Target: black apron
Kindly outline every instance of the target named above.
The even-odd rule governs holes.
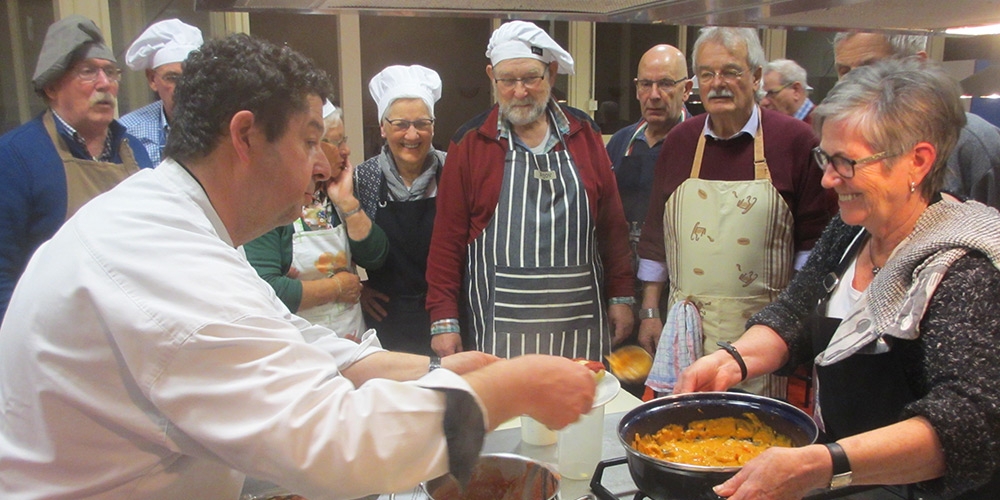
[[[383,175],[379,190],[379,207],[373,222],[383,229],[388,238],[389,253],[385,262],[379,269],[367,271],[368,281],[365,285],[389,296],[390,300],[384,306],[387,313],[383,321],[379,322],[366,313],[365,320],[367,327],[376,329],[382,346],[389,350],[428,355],[433,354],[430,344],[430,316],[425,307],[427,287],[425,273],[436,209],[436,198],[402,202],[390,200],[386,181]]]
[[[907,349],[906,343],[912,343],[917,341],[892,338],[890,351],[878,354],[866,354],[856,353],[847,358],[828,366],[814,366],[818,382],[819,410],[825,430],[825,440],[829,442],[896,423],[905,406],[919,398],[910,373],[906,371],[907,362],[903,357]],[[828,299],[854,258],[869,238],[862,229],[834,272],[829,274],[824,281],[827,293],[820,301],[815,311],[807,320],[805,326],[811,333],[814,358],[826,348],[842,319],[824,317]],[[982,500],[995,499],[1000,488],[1000,474],[996,474],[990,482],[983,486],[959,496],[955,500]],[[929,500],[936,498],[920,491],[920,496]]]

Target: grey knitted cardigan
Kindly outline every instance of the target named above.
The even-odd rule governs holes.
[[[920,487],[949,499],[985,483],[1000,472],[1000,273],[982,253],[972,252],[957,260],[940,283],[919,326],[921,334],[916,340],[898,340],[892,348],[900,350],[909,366],[907,377],[913,391],[921,398],[905,407],[900,420],[919,415],[929,420],[937,432],[944,450],[947,470],[942,478],[922,483]],[[838,215],[830,223],[814,247],[807,263],[775,301],[749,319],[747,326],[758,324],[770,327],[784,339],[789,348],[790,362],[778,373],[787,374],[794,367],[812,360],[810,334],[802,329],[803,322],[825,293],[822,283],[823,278],[834,270],[859,228],[846,225]],[[859,400],[859,411],[865,404]]]

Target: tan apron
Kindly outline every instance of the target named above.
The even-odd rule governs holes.
[[[299,272],[299,280],[312,280],[324,278],[333,273],[344,271],[356,273],[355,267],[352,261],[345,221],[333,228],[307,231],[301,218],[293,224],[294,230],[292,238],[293,264]],[[329,328],[342,337],[353,335],[360,336],[365,330],[360,303],[331,302],[300,311],[295,314],[313,323]],[[307,342],[314,342],[318,337],[307,337]]]
[[[48,110],[43,116],[43,123],[63,163],[66,177],[67,193],[67,220],[83,205],[98,195],[108,191],[129,176],[137,172],[139,168],[127,140],[123,138],[120,149],[121,164],[76,158],[70,152],[63,139],[57,132],[52,111]]]
[[[744,332],[747,319],[773,300],[789,281],[792,273],[794,245],[793,238],[793,219],[788,206],[773,185],[764,155],[763,132],[759,124],[754,140],[755,178],[750,181],[712,181],[699,178],[706,138],[703,134],[699,140],[690,175],[666,201],[663,222],[671,304],[689,298],[697,307],[702,317],[705,355],[718,350],[717,340],[734,341]],[[759,394],[779,398],[785,398],[787,381],[782,377],[767,376],[745,382],[737,387]]]

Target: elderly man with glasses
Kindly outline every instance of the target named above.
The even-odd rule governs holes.
[[[751,29],[708,27],[703,29],[694,45],[692,66],[706,112],[676,126],[666,138],[657,165],[649,208],[639,245],[639,279],[645,281],[641,314],[640,343],[656,357],[647,385],[657,392],[672,392],[680,369],[701,354],[715,351],[743,333],[745,320],[777,297],[800,265],[836,210],[836,199],[821,187],[821,171],[817,168],[811,151],[819,143],[813,131],[803,122],[780,113],[760,108],[755,101],[765,59],[758,35]],[[775,397],[785,397],[785,381],[764,377],[744,382],[740,388]],[[665,282],[669,282],[667,301],[670,305],[666,321],[661,321],[658,307]]]
[[[779,59],[770,62],[765,66],[761,88],[763,96],[760,101],[760,107],[780,112],[811,124],[811,114],[816,105],[808,98],[807,71],[794,61],[787,59]]]
[[[143,146],[114,119],[121,71],[110,48],[105,44],[101,32],[91,20],[75,15],[51,24],[45,37],[32,82],[36,91],[46,102],[48,109],[36,118],[0,137],[0,286],[0,322],[4,316],[13,288],[36,248],[54,234],[58,228],[84,204],[138,170],[152,165]]]
[[[549,35],[532,23],[517,21],[502,25],[493,33],[487,51],[487,74],[494,83],[498,104],[463,126],[453,137],[442,173],[427,274],[429,288],[427,302],[432,322],[432,347],[441,356],[463,349],[461,335],[465,333],[471,347],[508,358],[534,352],[601,361],[613,344],[622,341],[632,330],[633,277],[629,263],[627,226],[608,157],[599,130],[584,112],[559,104],[551,97],[557,73],[573,73],[573,59]],[[467,314],[469,324],[459,327],[460,314]]]

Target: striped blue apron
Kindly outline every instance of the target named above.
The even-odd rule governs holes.
[[[599,360],[610,351],[610,332],[604,307],[602,268],[596,246],[596,234],[589,207],[587,193],[564,142],[562,150],[540,155],[514,149],[511,139],[506,157],[503,185],[494,216],[487,227],[467,248],[467,268],[465,284],[471,329],[478,349],[505,358],[537,353]]]

